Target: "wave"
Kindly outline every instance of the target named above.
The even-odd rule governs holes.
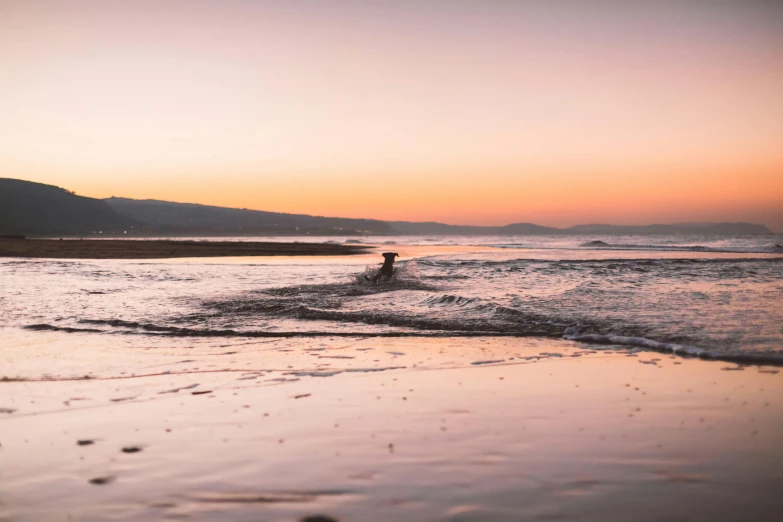
[[[783,252],[783,248],[778,245],[771,245],[751,248],[741,247],[713,247],[701,245],[671,245],[649,244],[619,244],[609,243],[599,240],[593,240],[578,245],[583,248],[599,249],[604,250],[635,250],[665,252],[702,252],[725,253],[770,253]]]
[[[722,254],[768,254],[783,253],[783,245],[778,244],[754,247],[715,247],[700,245],[681,246],[677,245],[633,244],[612,244],[601,241],[591,241],[572,246],[542,246],[526,244],[505,244],[471,245],[479,247],[486,246],[499,249],[545,251],[583,251],[587,250],[614,251],[674,252],[698,252]]]
[[[390,281],[375,285],[364,276],[376,274],[378,266],[369,267],[346,283],[302,285],[266,289],[193,303],[197,308],[176,315],[141,318],[80,318],[76,325],[55,321],[28,325],[29,330],[183,337],[253,337],[271,338],[304,337],[530,337],[563,338],[581,343],[608,344],[666,352],[681,355],[745,363],[783,365],[783,353],[778,352],[774,332],[757,330],[742,325],[725,300],[732,294],[723,288],[731,277],[766,285],[783,277],[783,258],[761,259],[712,259],[492,260],[457,260],[429,258],[400,264]],[[740,326],[702,322],[693,312],[675,321],[672,316],[690,307],[708,314],[712,309]],[[656,281],[669,282],[674,279],[685,285],[678,292],[658,298]],[[527,295],[525,288],[538,288],[555,281],[555,291]],[[719,292],[704,294],[702,282],[720,282]],[[771,352],[737,353],[737,348],[755,345]],[[763,299],[775,299],[774,288],[764,286]],[[449,280],[467,278],[477,282],[468,284]],[[713,294],[718,304],[708,307]],[[420,268],[427,268],[428,275],[420,276]],[[758,294],[750,294],[742,294],[747,300]],[[514,276],[507,273],[518,270],[524,271]],[[461,287],[468,295],[458,295]]]
[[[637,334],[648,330],[627,324],[622,327],[623,333],[611,333],[618,327],[606,321],[571,321],[499,305],[486,300],[449,294],[432,294],[419,302],[425,306],[450,309],[460,313],[445,317],[395,314],[381,311],[357,311],[317,308],[297,302],[279,302],[278,295],[301,296],[302,288],[295,287],[276,291],[266,296],[246,297],[241,307],[235,300],[228,303],[212,302],[209,306],[216,307],[217,317],[228,316],[233,322],[244,316],[260,315],[337,324],[339,329],[298,329],[287,331],[222,328],[197,328],[112,319],[80,319],[79,323],[94,326],[110,327],[108,329],[84,328],[38,324],[26,326],[29,330],[47,331],[159,335],[177,337],[231,337],[264,338],[325,337],[356,338],[432,337],[535,337],[558,338],[589,344],[603,344],[645,349],[685,356],[747,364],[783,365],[783,353],[724,353],[708,350],[677,340],[656,340]],[[379,325],[395,328],[394,330],[366,331],[351,329],[350,324]],[[341,285],[321,285],[304,290],[312,292],[315,288],[321,295],[339,288],[343,291]],[[184,316],[183,320],[193,320],[192,316]]]
[[[118,319],[104,320],[84,319],[80,319],[79,322],[85,324],[104,325],[116,327],[137,328],[142,326],[142,324],[138,322],[120,320]]]
[[[533,242],[523,243],[499,243],[472,246],[490,246],[494,248],[505,249],[538,250],[594,250],[609,251],[613,250],[622,251],[675,252],[737,253],[755,254],[760,253],[783,253],[783,245],[775,243],[748,245],[733,244],[703,245],[696,244],[692,245],[661,243],[612,243],[601,240],[592,240],[587,242],[554,245],[538,244]]]
[[[440,330],[426,331],[381,331],[383,332],[314,330],[275,331],[253,330],[242,331],[230,329],[202,329],[178,327],[149,324],[139,324],[137,329],[142,331],[122,330],[117,331],[94,329],[63,327],[47,324],[32,324],[22,328],[37,331],[57,331],[67,333],[80,333],[131,334],[137,333],[176,337],[236,337],[259,338],[331,337],[350,338],[365,338],[430,337],[442,338],[455,337],[518,337],[519,333],[496,331],[444,331]]]
[[[584,242],[579,246],[585,248],[598,248],[608,250],[643,250],[664,251],[705,252],[718,252],[722,253],[737,252],[737,249],[718,248],[699,245],[665,245],[643,244],[615,244],[609,243],[599,240]],[[741,249],[740,252],[750,253],[758,251],[760,249]]]
[[[459,296],[445,294],[447,295],[435,295],[427,298],[422,302],[429,305],[453,305],[461,307],[471,306],[482,301],[478,298],[470,298]]]
[[[619,258],[583,259],[555,259],[521,258],[501,260],[453,260],[434,258],[419,259],[418,263],[423,265],[438,266],[443,265],[462,266],[491,265],[502,265],[519,263],[540,264],[550,264],[562,266],[575,265],[623,263],[627,264],[670,265],[701,265],[724,264],[753,263],[768,263],[772,264],[783,263],[783,257],[763,257],[697,258]]]
[[[503,305],[486,298],[437,292],[437,288],[412,282],[370,291],[422,290],[425,294],[422,299],[410,294],[393,300],[393,305],[389,307],[368,306],[360,300],[351,310],[352,301],[341,299],[335,304],[334,299],[339,296],[358,295],[350,290],[351,285],[321,285],[314,293],[312,287],[291,287],[248,299],[238,306],[235,300],[231,306],[234,312],[241,309],[246,313],[299,320],[318,321],[334,324],[342,334],[351,323],[397,328],[401,331],[384,335],[463,337],[492,336],[561,338],[586,343],[599,343],[641,348],[709,359],[760,364],[783,364],[783,353],[726,353],[698,348],[699,343],[712,342],[703,337],[693,337],[672,332],[666,333],[652,325],[644,326],[625,319],[620,321],[606,317],[569,317],[567,312],[557,311],[525,310]],[[211,303],[222,312],[227,310],[221,303]],[[284,295],[286,299],[277,299]]]
[[[68,333],[101,333],[103,330],[88,328],[60,327],[44,323],[34,324],[25,326],[24,328],[29,330],[38,331],[58,331]]]
[[[723,265],[735,265],[747,263],[757,263],[767,265],[774,265],[783,264],[783,257],[765,257],[703,258],[646,258],[636,259],[618,258],[551,260],[553,259],[522,258],[498,260],[483,259],[469,260],[454,260],[431,257],[417,260],[418,264],[426,267],[441,268],[503,267],[546,266],[564,270],[593,266],[615,266],[632,267],[636,266],[657,267],[710,266]]]
[[[90,322],[131,329],[117,331],[86,328],[61,327],[48,324],[36,324],[25,326],[27,330],[73,333],[143,334],[176,337],[306,338],[318,337],[359,338],[401,338],[405,337],[426,338],[507,337],[541,337],[558,338],[588,344],[598,344],[646,349],[681,356],[743,364],[783,366],[783,353],[722,353],[707,350],[694,346],[663,342],[642,337],[596,334],[575,334],[569,333],[573,327],[568,327],[558,333],[550,329],[537,330],[523,329],[507,330],[490,328],[486,329],[451,329],[448,324],[416,321],[394,321],[382,323],[397,326],[409,326],[418,329],[410,331],[403,330],[375,332],[351,331],[307,331],[242,331],[231,329],[199,329],[136,323],[117,320],[91,320]]]
[[[783,366],[783,353],[772,354],[752,353],[737,353],[729,354],[710,351],[698,347],[678,344],[661,342],[641,337],[632,337],[612,335],[589,334],[581,335],[566,335],[562,338],[584,343],[599,344],[607,344],[643,348],[676,355],[695,357],[703,359],[724,361],[742,364],[757,364]]]

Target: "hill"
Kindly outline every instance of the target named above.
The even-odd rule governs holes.
[[[118,235],[136,224],[133,220],[116,212],[103,200],[79,196],[56,186],[0,177],[0,235],[16,234],[46,236],[69,235],[89,235],[95,233]]]
[[[155,200],[141,200],[114,197],[103,200],[116,211],[135,220],[143,223],[150,229],[161,235],[211,236],[280,235],[385,235],[398,233],[388,223],[378,220],[325,217],[230,208],[186,203],[177,203]]]
[[[0,235],[22,234],[34,236],[76,236],[101,234],[105,236],[258,236],[281,235],[560,235],[660,235],[679,234],[712,235],[751,235],[772,233],[766,226],[747,223],[703,223],[657,224],[642,226],[626,226],[599,224],[579,225],[564,229],[542,226],[530,223],[518,223],[501,226],[464,226],[430,222],[384,221],[368,219],[329,217],[281,213],[154,200],[139,200],[117,197],[102,200],[79,196],[59,187],[15,179],[0,178]]]
[[[588,225],[578,225],[565,230],[569,233],[576,234],[611,235],[667,235],[676,234],[699,235],[747,235],[772,234],[771,230],[763,225],[739,222],[735,223],[725,222],[721,223],[690,223],[668,224],[657,224],[642,226],[625,226],[598,224]]]
[[[658,224],[642,226],[628,226],[597,224],[579,225],[564,229],[542,226],[529,223],[519,223],[502,226],[465,226],[449,225],[433,222],[389,222],[400,234],[413,235],[670,235],[674,234],[703,235],[745,235],[768,234],[772,233],[766,226],[747,223],[697,223],[675,224]]]
[[[394,221],[388,223],[401,234],[406,235],[526,235],[563,233],[561,229],[537,225],[529,223],[519,223],[502,226],[473,226],[451,225],[434,222],[416,222]]]

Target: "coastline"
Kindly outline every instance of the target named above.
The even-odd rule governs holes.
[[[101,239],[18,239],[0,241],[0,258],[9,257],[52,259],[153,259],[266,256],[327,256],[364,254],[369,247],[365,245],[349,245],[314,243],[303,243],[219,241],[166,240]]]

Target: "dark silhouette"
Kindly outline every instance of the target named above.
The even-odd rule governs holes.
[[[335,235],[346,236],[379,235],[390,235],[397,232],[388,224],[379,220],[326,217],[279,213],[244,209],[228,208],[204,205],[150,200],[138,200],[113,197],[105,200],[115,211],[147,225],[158,234],[169,235],[237,236],[270,235]]]
[[[396,257],[400,257],[398,253],[392,253],[383,253],[382,255],[384,258],[384,262],[382,266],[378,272],[372,279],[373,282],[376,283],[383,278],[387,280],[391,278],[394,274],[394,270],[393,266]]]
[[[118,213],[104,200],[78,196],[64,189],[50,185],[12,179],[0,178],[0,235],[57,236],[77,236],[94,234],[111,235],[124,235],[126,231],[130,233],[139,223],[132,219]]]
[[[590,235],[641,235],[652,234],[741,235],[772,234],[766,226],[747,223],[705,223],[659,224],[643,226],[623,226],[599,224],[579,225],[564,229],[548,227],[527,223],[518,223],[502,226],[461,226],[430,222],[387,222],[369,219],[339,218],[289,214],[150,200],[136,200],[114,197],[102,200],[78,196],[67,190],[49,185],[0,177],[0,235],[75,236],[90,235],[130,237],[135,236],[175,236],[337,235],[342,236],[382,235],[545,235],[575,234]]]
[[[771,230],[763,225],[740,222],[736,223],[723,222],[719,223],[692,223],[658,224],[639,226],[630,226],[599,224],[578,225],[567,228],[555,228],[526,223],[516,223],[503,226],[472,226],[450,225],[432,222],[407,222],[395,221],[389,223],[399,235],[671,235],[682,234],[705,235],[759,235],[772,234]]]

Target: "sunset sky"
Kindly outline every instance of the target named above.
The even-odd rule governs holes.
[[[597,222],[627,224],[692,221],[747,221],[763,223],[783,233],[783,1],[581,1],[399,0],[395,1],[109,0],[0,0],[0,176],[55,184],[91,197],[125,196],[313,214],[403,220],[435,220],[458,224],[502,224],[525,221],[557,226]]]

